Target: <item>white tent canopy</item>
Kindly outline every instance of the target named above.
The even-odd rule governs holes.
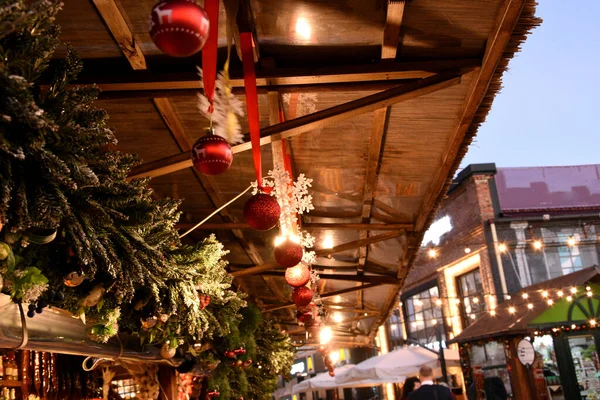
[[[425,349],[418,347],[404,347],[386,354],[368,359],[356,365],[352,368],[341,371],[335,376],[335,382],[339,384],[345,384],[351,382],[371,380],[379,381],[383,383],[395,382],[400,378],[417,374],[420,367],[426,365],[432,368],[439,368],[439,360],[437,355]],[[444,352],[445,359],[449,361],[458,361],[460,358],[457,350],[453,350],[445,349]]]
[[[302,392],[343,388],[373,387],[388,383],[400,383],[404,381],[405,377],[396,377],[395,379],[386,381],[369,379],[354,381],[343,383],[337,383],[334,377],[330,377],[328,373],[321,373],[312,378],[299,383],[293,386],[292,393],[295,394]],[[353,368],[354,364],[349,364],[335,369],[336,374],[347,372]]]

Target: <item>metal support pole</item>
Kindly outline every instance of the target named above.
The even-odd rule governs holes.
[[[445,358],[444,349],[442,345],[442,335],[441,331],[442,327],[439,323],[436,328],[436,334],[440,349],[439,354],[439,358],[442,374],[443,380],[447,385],[448,383],[448,379]]]

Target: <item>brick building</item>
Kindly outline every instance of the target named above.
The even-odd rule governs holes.
[[[387,328],[391,348],[400,346],[407,338],[432,348],[439,348],[438,336],[444,342],[452,339],[485,313],[494,313],[497,304],[522,288],[598,264],[600,245],[598,238],[600,231],[600,165],[559,167],[515,168],[496,168],[495,164],[472,164],[458,174],[438,212],[435,220],[425,237],[419,257],[400,295],[399,305],[388,321]]]

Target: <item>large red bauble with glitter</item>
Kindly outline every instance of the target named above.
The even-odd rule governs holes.
[[[209,133],[197,140],[192,149],[192,160],[195,168],[200,172],[206,175],[217,175],[226,171],[232,163],[233,155],[231,147],[227,141],[220,136]]]
[[[262,193],[258,193],[248,199],[244,206],[243,214],[246,221],[250,227],[257,230],[264,231],[271,229],[276,226],[279,221],[281,209],[275,197]]]
[[[160,50],[169,55],[175,57],[185,57],[190,56],[202,49],[208,37],[209,31],[209,21],[208,16],[204,10],[193,0],[163,0],[155,5],[149,17],[149,33],[154,43]]]
[[[274,252],[274,256],[275,260],[280,266],[289,268],[294,266],[298,264],[302,261],[303,253],[303,248],[300,244],[295,242],[289,238],[286,238],[283,242],[276,246]],[[297,286],[303,286],[302,284]]]
[[[309,305],[313,298],[313,293],[311,289],[305,286],[294,289],[292,292],[292,299],[295,304],[300,307]]]
[[[310,279],[310,270],[306,265],[302,264],[298,264],[294,266],[286,269],[285,276],[286,281],[290,286],[295,287],[301,287],[306,285]],[[277,261],[277,256],[275,256],[275,257]]]

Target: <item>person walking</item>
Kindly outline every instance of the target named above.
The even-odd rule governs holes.
[[[402,390],[401,400],[408,400],[408,397],[410,393],[411,393],[420,387],[420,382],[418,377],[410,377],[405,380],[405,381],[403,385]]]
[[[433,372],[431,368],[427,366],[422,366],[419,371],[419,375],[421,386],[410,394],[408,398],[410,400],[452,400],[453,398],[451,391],[447,387],[440,385],[436,385],[434,382]]]

